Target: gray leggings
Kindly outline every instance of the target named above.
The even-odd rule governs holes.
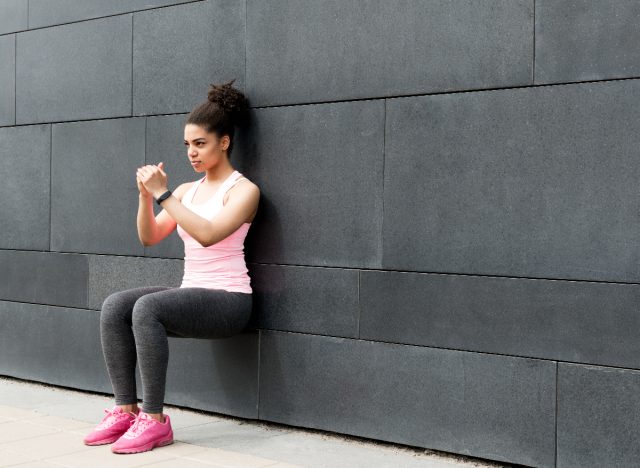
[[[242,331],[250,319],[252,307],[252,294],[225,290],[193,287],[146,286],[111,293],[103,302],[100,317],[101,344],[108,372],[113,387],[116,406],[137,403],[135,368],[137,359],[143,388],[143,402],[142,411],[149,413],[161,413],[163,407],[169,353],[167,336],[210,339],[230,337]]]

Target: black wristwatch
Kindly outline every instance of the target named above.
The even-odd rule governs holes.
[[[162,202],[171,196],[172,194],[171,190],[168,190],[162,194],[156,199],[155,200],[158,205],[162,204],[160,203]]]

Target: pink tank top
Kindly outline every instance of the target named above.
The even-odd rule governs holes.
[[[224,239],[208,247],[204,247],[178,225],[177,232],[184,242],[185,253],[184,260],[184,274],[180,287],[199,287],[251,293],[250,279],[244,257],[244,240],[251,223],[245,222],[239,228]],[[244,177],[236,169],[222,184],[214,195],[204,203],[193,204],[192,200],[199,185],[206,179],[206,175],[200,180],[195,182],[183,196],[181,202],[189,209],[205,219],[212,219],[223,207],[223,198],[226,192],[239,180]]]

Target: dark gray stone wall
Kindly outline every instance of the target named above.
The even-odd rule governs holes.
[[[636,465],[640,398],[640,190],[640,88],[639,75],[640,1],[444,0],[389,2],[218,0],[191,1],[7,0],[0,3],[0,374],[111,394],[98,336],[101,301],[113,291],[144,285],[178,286],[183,270],[183,245],[175,232],[159,246],[145,248],[137,240],[135,167],[164,160],[171,188],[198,177],[186,162],[181,124],[188,110],[205,98],[208,84],[233,78],[252,103],[252,126],[239,133],[231,163],[262,188],[261,204],[244,249],[256,301],[251,324],[242,334],[221,341],[171,337],[166,402],[234,415],[327,430],[535,467],[623,467]]]

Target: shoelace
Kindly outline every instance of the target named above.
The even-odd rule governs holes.
[[[143,415],[142,411],[138,413],[135,419],[130,422],[130,427],[127,432],[130,436],[137,436],[143,432],[147,427],[153,423],[153,418],[146,416],[141,416]]]
[[[117,415],[122,413],[116,413],[115,408],[111,410],[107,408],[104,408],[104,412],[107,413],[103,419],[96,428],[99,430],[107,428],[111,426],[116,423],[118,419]]]

